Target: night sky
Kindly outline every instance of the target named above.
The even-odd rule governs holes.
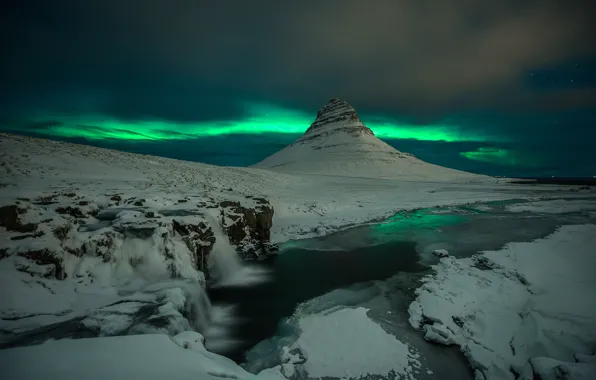
[[[216,164],[244,166],[253,164],[295,140],[307,129],[321,106],[336,96],[354,105],[364,123],[389,144],[435,164],[494,175],[540,176],[596,176],[596,132],[596,2],[579,0],[402,0],[203,1],[199,0],[61,0],[45,1],[11,0],[3,2],[0,12],[1,65],[0,70],[0,130]]]

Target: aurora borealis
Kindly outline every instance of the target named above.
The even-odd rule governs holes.
[[[183,140],[225,135],[254,134],[303,134],[313,120],[313,116],[309,113],[262,104],[244,104],[248,114],[242,119],[189,122],[179,122],[163,120],[140,120],[126,121],[99,115],[52,115],[29,118],[32,122],[29,131],[44,135],[71,138],[83,138],[95,140],[111,139],[144,141],[151,140]],[[412,139],[426,141],[442,141],[446,142],[465,141],[486,141],[488,137],[468,131],[461,131],[455,126],[442,123],[427,125],[418,125],[397,122],[389,118],[371,117],[372,122],[367,122],[365,114],[362,118],[367,126],[372,129],[376,136],[383,139]]]
[[[365,124],[387,143],[435,164],[494,175],[595,175],[592,141],[596,140],[596,47],[586,36],[594,35],[593,2],[554,0],[517,2],[490,1],[479,4],[463,0],[421,8],[415,0],[363,2],[280,2],[261,0],[258,7],[240,2],[226,3],[146,0],[114,1],[30,0],[11,3],[0,16],[4,50],[0,70],[0,131],[52,138],[130,151],[226,165],[250,165],[297,139],[316,117],[316,111],[331,98],[340,97],[354,106]]]

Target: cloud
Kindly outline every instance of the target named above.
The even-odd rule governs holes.
[[[215,99],[219,93],[237,94],[240,90],[269,99],[277,99],[312,109],[336,94],[369,111],[409,113],[440,112],[456,107],[511,106],[513,102],[541,106],[544,100],[530,89],[520,86],[520,80],[530,68],[588,56],[596,52],[591,37],[596,28],[590,18],[596,8],[593,1],[539,0],[518,1],[508,0],[456,0],[445,3],[422,0],[379,0],[372,2],[349,0],[285,2],[262,0],[251,2],[230,1],[92,0],[87,1],[61,0],[50,2],[20,1],[4,14],[3,36],[9,40],[2,78],[15,87],[48,82],[91,81],[100,88],[102,83],[125,84],[136,90],[117,93],[107,86],[108,97],[117,104],[112,107],[114,112],[147,111],[142,107],[150,97],[143,95],[143,89],[175,87],[181,93],[197,93],[197,87],[212,91]],[[562,94],[553,97],[567,106],[593,104],[593,95],[588,93]],[[187,106],[180,106],[180,99],[172,99],[168,109],[185,117]],[[518,95],[508,99],[513,87]],[[117,96],[133,98],[128,103]]]

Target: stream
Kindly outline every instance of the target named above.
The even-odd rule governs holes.
[[[206,335],[207,348],[241,363],[252,372],[262,371],[264,359],[260,358],[257,365],[254,357],[267,355],[267,341],[284,335],[281,327],[285,319],[292,316],[297,306],[305,302],[316,303],[319,297],[338,305],[364,305],[370,309],[369,317],[376,315],[386,331],[416,347],[422,354],[427,366],[460,379],[473,378],[466,361],[457,348],[437,346],[425,342],[420,333],[411,329],[407,321],[407,307],[413,298],[413,293],[419,279],[430,271],[430,266],[439,260],[431,253],[436,249],[447,249],[453,257],[467,257],[484,250],[497,250],[510,242],[530,241],[548,235],[561,225],[595,223],[594,213],[578,212],[559,214],[508,211],[507,206],[524,201],[514,200],[463,206],[441,207],[402,212],[380,223],[358,226],[322,237],[287,242],[281,246],[279,254],[252,265],[270,272],[268,281],[252,286],[227,286],[208,289],[208,293],[215,310],[220,310],[219,321],[216,312],[213,327]],[[333,302],[334,290],[345,290],[344,295]],[[273,358],[267,365],[272,366],[277,364]],[[345,294],[353,294],[354,299],[346,298]]]

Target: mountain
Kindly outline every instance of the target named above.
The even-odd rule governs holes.
[[[465,180],[478,179],[486,177],[439,166],[425,162],[408,153],[401,152],[376,137],[371,129],[363,124],[354,108],[346,102],[336,98],[331,100],[319,111],[315,120],[302,137],[289,146],[259,162],[254,167],[292,173],[314,174],[353,177],[383,178],[417,180]]]

